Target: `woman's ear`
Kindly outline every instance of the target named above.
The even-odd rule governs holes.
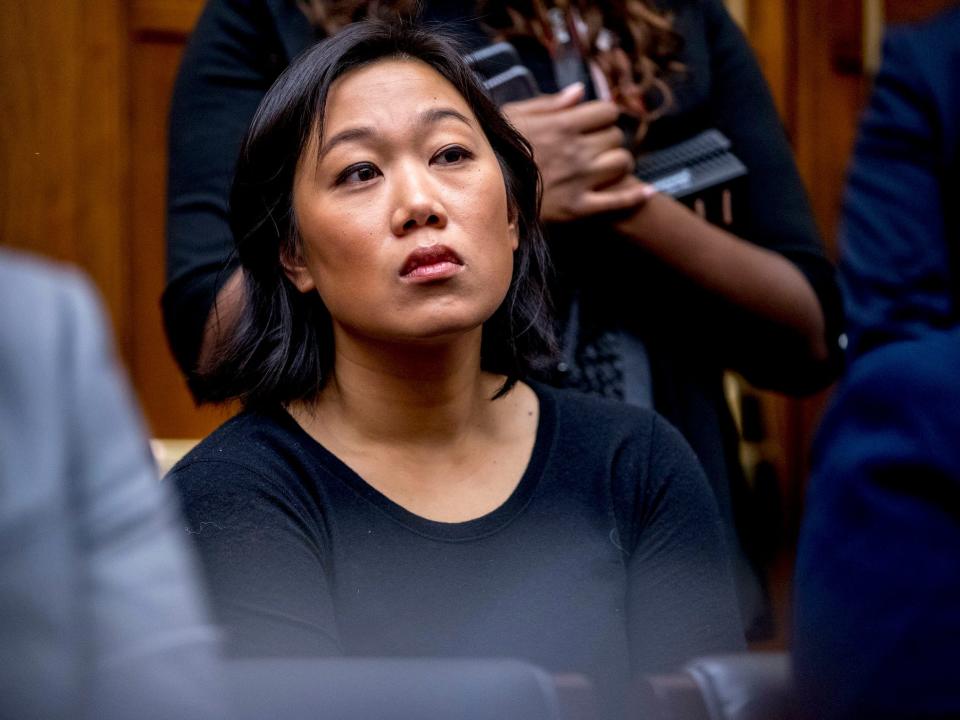
[[[508,232],[510,236],[512,248],[514,252],[518,250],[519,244],[519,220],[515,213],[508,223]]]
[[[306,265],[305,260],[302,255],[298,250],[286,251],[281,250],[281,264],[285,274],[292,284],[302,293],[307,293],[316,290],[316,284]]]

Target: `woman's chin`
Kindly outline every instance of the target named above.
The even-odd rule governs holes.
[[[403,343],[407,342],[416,344],[423,343],[452,342],[462,339],[469,339],[474,333],[479,333],[484,323],[496,312],[497,306],[492,303],[460,303],[441,306],[416,308],[405,311],[396,311],[375,326],[371,323],[356,323],[352,335],[366,335],[373,340]]]
[[[446,319],[430,321],[409,329],[405,333],[394,335],[394,339],[401,343],[405,342],[414,345],[433,345],[451,343],[462,341],[468,341],[475,335],[479,336],[485,318],[465,320]]]
[[[482,327],[488,316],[484,315],[462,317],[448,316],[419,319],[405,318],[404,322],[376,327],[366,326],[343,327],[345,335],[355,341],[367,341],[373,343],[395,346],[399,349],[404,346],[416,347],[423,346],[433,346],[461,342],[469,342],[480,335]]]

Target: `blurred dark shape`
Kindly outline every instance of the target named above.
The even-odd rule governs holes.
[[[915,718],[960,716],[960,664],[956,661],[960,634],[960,390],[960,330],[875,349],[852,366],[821,426],[797,563],[794,649],[798,688],[811,718]]]
[[[960,236],[960,94],[960,6],[919,25],[891,29],[886,37],[883,62],[860,132],[849,178],[843,225],[843,281],[848,307],[850,369],[819,429],[796,573],[795,664],[798,686],[810,718],[916,718],[960,716],[960,500],[960,317],[958,313]]]
[[[960,172],[960,85],[957,70],[960,65],[960,5],[920,25],[890,29],[885,41],[883,62],[861,125],[848,178],[841,227],[841,279],[847,311],[848,358],[851,362],[885,343],[922,338],[929,332],[955,328],[960,322]]]

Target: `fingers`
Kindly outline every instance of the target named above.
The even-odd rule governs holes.
[[[629,181],[601,190],[588,191],[582,196],[579,210],[582,217],[602,213],[611,212],[638,207],[658,192],[652,186],[630,178]]]
[[[568,110],[564,114],[563,120],[571,130],[583,133],[587,133],[610,128],[616,122],[620,112],[618,107],[614,102],[596,100],[580,104]]]
[[[581,83],[576,83],[557,93],[504,104],[501,109],[508,119],[516,125],[523,126],[536,117],[550,116],[569,133],[588,133],[613,127],[620,113],[618,106],[613,102],[596,100],[582,103],[584,88]]]
[[[596,158],[603,153],[609,151],[616,149],[623,149],[624,143],[624,136],[622,131],[617,127],[609,127],[607,128],[582,135],[578,140],[582,145],[582,153],[592,158]],[[627,150],[622,151],[629,157],[632,163],[632,155]]]
[[[596,190],[623,180],[632,174],[635,164],[632,154],[626,150],[620,147],[600,153],[594,158],[584,173],[589,179],[586,187],[592,190]]]
[[[582,101],[585,91],[584,85],[580,82],[569,85],[558,93],[540,95],[530,99],[506,103],[502,106],[502,110],[509,118],[514,114],[522,115],[528,113],[549,113],[572,108]]]
[[[533,145],[535,156],[542,175],[544,187],[541,217],[548,221],[566,221],[601,213],[637,207],[649,196],[649,189],[633,177],[634,159],[631,153],[623,148],[624,134],[615,124],[620,112],[615,103],[603,101],[582,102],[584,87],[580,84],[575,84],[558,93],[504,105],[503,109],[508,117]]]

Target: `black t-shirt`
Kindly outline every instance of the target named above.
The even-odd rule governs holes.
[[[677,432],[655,413],[534,385],[540,404],[540,419],[533,454],[518,486],[501,506],[481,518],[452,524],[418,517],[381,494],[307,434],[285,411],[240,414],[215,431],[170,473],[181,494],[189,531],[200,550],[218,620],[225,626],[229,649],[239,655],[297,655],[514,657],[531,661],[555,672],[579,671],[592,677],[603,697],[612,697],[632,673],[673,669],[695,655],[743,648],[741,626],[715,501],[691,450]]]

